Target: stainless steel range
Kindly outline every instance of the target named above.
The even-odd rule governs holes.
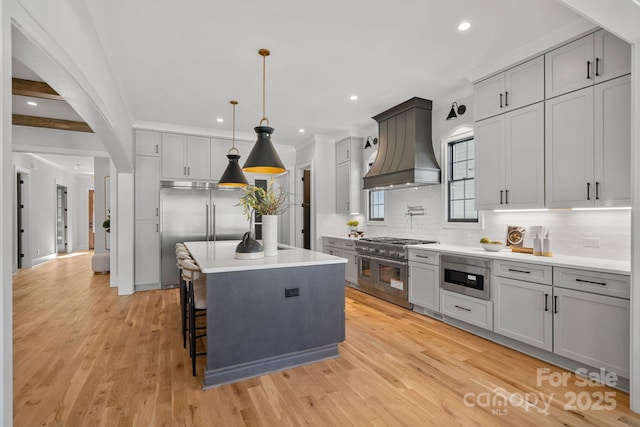
[[[380,298],[407,308],[413,308],[408,299],[408,263],[407,246],[415,244],[432,244],[437,241],[388,237],[370,237],[355,241],[355,247],[357,254],[358,276],[358,289]]]

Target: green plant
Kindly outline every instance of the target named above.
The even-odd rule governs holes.
[[[102,224],[102,227],[105,229],[106,233],[110,233],[110,210],[108,210],[108,212],[107,216],[105,220]]]
[[[243,207],[244,214],[250,219],[252,212],[263,215],[278,215],[284,213],[288,208],[287,195],[282,187],[275,187],[273,178],[269,180],[267,188],[265,188],[249,185],[243,188],[244,193],[239,200],[239,206]]]
[[[355,220],[351,220],[347,221],[346,225],[347,225],[351,227],[357,227],[359,225],[359,221],[354,219]]]

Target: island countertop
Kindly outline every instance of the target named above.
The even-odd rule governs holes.
[[[214,273],[253,270],[308,266],[347,263],[347,259],[322,253],[281,244],[278,245],[278,252],[276,256],[249,260],[235,258],[235,249],[239,241],[195,241],[184,243],[203,273]]]

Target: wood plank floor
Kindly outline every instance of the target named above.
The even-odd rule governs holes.
[[[109,287],[109,276],[92,274],[89,253],[53,261],[29,270],[19,271],[14,277],[14,421],[16,426],[56,425],[81,426],[301,426],[363,426],[496,425],[525,426],[555,425],[580,426],[640,426],[640,415],[630,412],[628,394],[602,386],[585,387],[572,375],[565,386],[552,386],[548,380],[537,385],[537,368],[548,368],[557,375],[565,371],[415,313],[347,288],[346,308],[346,341],[340,345],[341,357],[205,391],[201,387],[204,358],[198,358],[199,377],[192,377],[188,353],[182,346],[179,317],[178,292],[174,290],[142,292],[118,298],[116,289]]]

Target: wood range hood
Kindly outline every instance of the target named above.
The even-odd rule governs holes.
[[[376,158],[370,170],[363,178],[364,189],[382,189],[405,188],[409,186],[440,184],[441,180],[441,171],[435,156],[432,143],[432,101],[415,97],[373,117],[379,124],[379,146]]]

